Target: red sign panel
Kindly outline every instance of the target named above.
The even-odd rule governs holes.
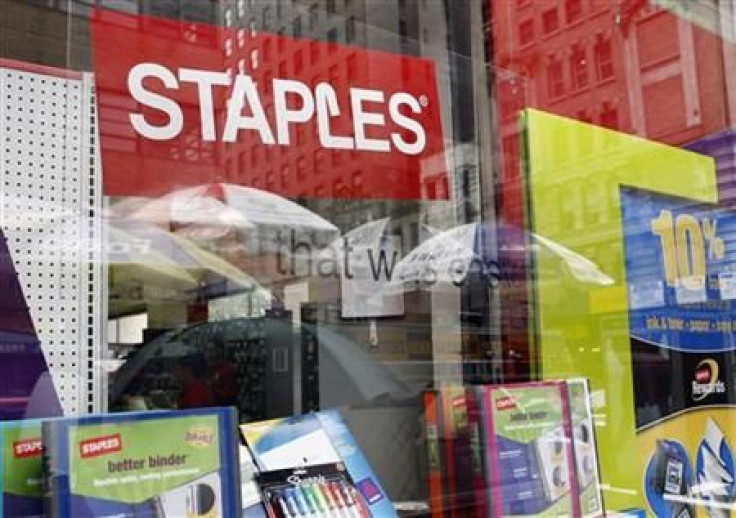
[[[496,400],[496,409],[499,411],[515,409],[517,407],[516,402],[513,397],[507,396],[503,396]]]
[[[105,192],[109,195],[159,195],[180,187],[216,182],[242,184],[293,197],[339,198],[446,199],[448,195],[441,119],[434,64],[425,59],[252,31],[245,28],[224,28],[97,10],[91,22]]]
[[[103,436],[81,441],[79,444],[79,452],[81,458],[91,458],[105,455],[121,451],[122,449],[122,440],[120,434],[112,434],[114,435]]]
[[[41,439],[27,439],[29,440],[15,441],[13,443],[13,454],[15,458],[22,458],[35,457],[41,455],[43,452],[43,444]]]

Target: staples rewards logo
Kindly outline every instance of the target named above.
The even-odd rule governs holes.
[[[441,179],[446,178],[440,104],[432,60],[247,30],[187,23],[191,37],[177,35],[178,22],[96,9],[92,24],[94,63],[106,195],[162,194],[176,187],[222,181],[269,189],[282,195],[308,197],[417,198],[447,199],[449,192]],[[293,172],[299,181],[282,181]],[[431,178],[433,189],[421,187]]]
[[[694,379],[692,382],[692,399],[697,402],[703,400],[711,394],[721,394],[725,393],[726,389],[725,383],[719,379],[719,365],[716,360],[710,358],[700,361],[696,367],[694,374]]]
[[[43,444],[41,439],[27,439],[29,440],[14,441],[12,446],[13,450],[13,456],[16,458],[22,458],[35,457],[41,455],[43,452]]]
[[[79,452],[82,459],[97,457],[121,451],[122,449],[122,442],[120,434],[113,434],[115,435],[110,435],[87,439],[79,443]]]
[[[513,397],[509,396],[504,396],[496,399],[496,410],[501,411],[515,409],[517,406],[516,402]]]

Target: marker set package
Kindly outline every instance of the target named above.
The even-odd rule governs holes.
[[[251,454],[257,470],[253,483],[257,485],[262,495],[265,509],[259,515],[256,506],[246,507],[245,515],[249,517],[267,516],[271,517],[292,516],[311,516],[357,518],[388,518],[397,516],[393,506],[347,426],[337,411],[327,411],[241,425],[241,432]],[[301,513],[308,509],[320,511],[304,514],[292,514],[296,509]],[[286,508],[280,504],[285,497]]]
[[[46,513],[53,518],[78,518],[104,516],[217,518],[235,516],[241,511],[238,451],[237,424],[234,409],[213,408],[173,412],[139,412],[54,420],[43,424],[46,470]]]
[[[368,504],[354,485],[344,464],[339,463],[265,472],[259,475],[259,482],[266,511],[269,518],[295,518],[306,517],[343,518],[363,518],[371,516]]]
[[[516,516],[538,516],[559,515],[592,517],[604,515],[591,410],[586,380],[570,380],[494,386],[478,386],[465,388],[465,404],[458,404],[457,388],[445,388],[425,394],[425,418],[428,444],[430,508],[432,517],[472,516],[478,518]],[[457,417],[458,409],[464,409],[468,415]],[[460,444],[467,440],[467,448]]]

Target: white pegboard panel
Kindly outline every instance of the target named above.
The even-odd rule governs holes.
[[[100,410],[104,392],[99,368],[103,341],[105,279],[103,275],[100,212],[101,203],[93,88],[90,76],[65,72],[56,73],[15,64],[0,67],[2,82],[2,129],[3,147],[0,210],[0,223],[5,233],[34,323],[65,413],[76,414]]]

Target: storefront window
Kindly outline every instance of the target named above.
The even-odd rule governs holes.
[[[5,516],[393,516],[728,516],[736,507],[736,400],[735,233],[736,9],[731,1],[473,0],[4,1],[0,21],[3,163],[0,184],[0,434],[5,466],[0,496]]]

